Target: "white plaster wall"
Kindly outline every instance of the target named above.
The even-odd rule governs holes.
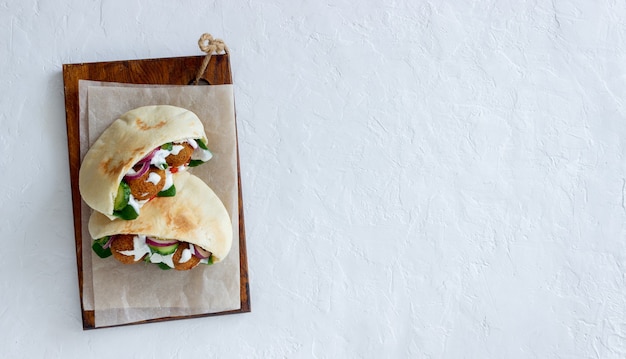
[[[0,167],[4,173],[0,195],[0,356],[8,358],[168,358],[173,357],[286,358],[626,358],[626,169],[624,158],[626,135],[626,3],[597,1],[333,1],[47,1],[17,0],[0,2]],[[252,313],[82,332],[74,253],[61,64],[66,63],[199,55],[196,40],[203,31],[224,39],[231,48],[239,127],[252,302]]]

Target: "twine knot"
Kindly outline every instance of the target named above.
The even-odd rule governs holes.
[[[205,32],[198,41],[198,44],[201,50],[209,55],[223,53],[228,53],[228,49],[226,45],[223,40],[219,39],[214,39],[213,36]]]
[[[212,55],[217,54],[228,54],[228,48],[222,39],[214,39],[212,35],[204,32],[198,41],[198,45],[201,51],[207,54],[196,76],[194,83],[196,85],[206,70],[207,66]]]

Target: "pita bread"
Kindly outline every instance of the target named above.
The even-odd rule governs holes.
[[[174,177],[174,182],[179,192],[175,197],[157,197],[144,205],[141,216],[134,220],[127,220],[117,219],[112,221],[105,215],[95,212],[91,215],[88,226],[90,235],[95,239],[118,234],[139,234],[166,239],[175,239],[197,245],[212,253],[214,262],[218,262],[225,258],[231,248],[233,235],[232,223],[225,207],[213,190],[200,179],[186,172],[182,172]]]
[[[84,157],[79,172],[79,187],[82,198],[91,208],[106,215],[109,219],[113,219],[114,201],[118,191],[118,187],[124,176],[134,165],[157,147],[170,142],[181,141],[188,139],[201,139],[207,144],[207,139],[202,122],[194,113],[183,108],[166,105],[138,107],[126,113],[112,123],[93,144]]]

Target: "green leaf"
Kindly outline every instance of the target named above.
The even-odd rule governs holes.
[[[114,210],[113,215],[122,219],[127,220],[131,220],[136,219],[139,215],[131,205],[126,205],[125,207],[120,210]]]
[[[204,163],[203,161],[199,160],[192,160],[194,159],[190,160],[189,165],[187,166],[191,167],[195,167]]]
[[[109,248],[103,248],[104,244],[109,240],[109,236],[106,236],[94,241],[92,245],[92,248],[97,255],[101,258],[106,258],[112,255],[111,249]]]
[[[202,139],[196,139],[196,141],[199,147],[205,150],[208,150],[208,148],[205,143],[204,143]]]
[[[159,263],[157,264],[159,268],[163,270],[168,270],[172,268],[167,265],[168,264],[163,263]]]
[[[161,146],[161,150],[162,149],[170,151],[173,149],[173,145],[170,141],[170,143],[167,143]]]
[[[109,240],[110,236],[106,236],[95,240],[93,241],[103,246],[104,246],[108,240]]]
[[[176,195],[176,189],[174,184],[172,184],[168,189],[161,191],[156,195],[159,197],[172,197]]]

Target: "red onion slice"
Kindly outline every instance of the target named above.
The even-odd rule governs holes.
[[[179,241],[175,240],[169,240],[159,239],[152,237],[146,237],[146,244],[157,247],[166,247],[171,246],[177,243]]]
[[[142,176],[149,170],[150,166],[150,162],[143,162],[139,164],[141,164],[141,168],[137,171],[136,170],[133,174],[129,174],[127,173],[124,177],[124,178],[130,180],[134,180],[139,178]]]
[[[156,147],[158,148],[153,149],[150,153],[136,163],[142,163],[147,162],[149,163],[152,158],[155,154],[160,148],[161,147]]]
[[[194,255],[197,257],[201,259],[206,259],[210,257],[211,253],[196,245],[193,245],[194,251]]]
[[[133,180],[137,179],[143,175],[148,171],[151,164],[151,160],[160,148],[161,147],[156,147],[158,148],[153,149],[150,153],[136,163],[135,166],[142,165],[138,171],[134,171],[132,168],[129,172],[133,171],[133,173],[127,173],[124,178],[129,180]]]
[[[103,249],[106,249],[110,247],[112,242],[114,238],[114,236],[109,236],[109,238],[105,244],[103,245]]]

